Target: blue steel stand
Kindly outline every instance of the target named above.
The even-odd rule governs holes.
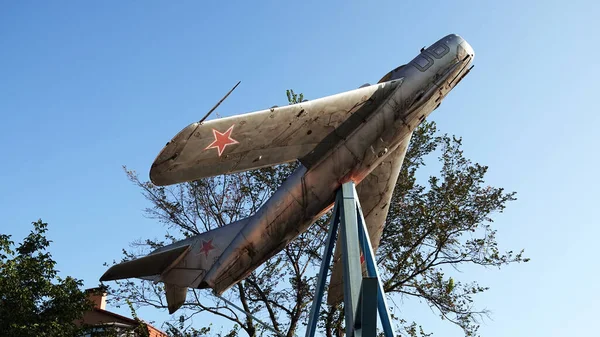
[[[343,266],[344,302],[346,333],[346,337],[376,337],[377,327],[377,311],[386,337],[393,337],[390,315],[377,268],[373,251],[368,237],[368,233],[354,183],[349,182],[344,184],[337,194],[328,234],[317,284],[316,292],[308,322],[306,337],[314,337],[326,281],[336,239],[338,227],[341,223],[340,234],[341,238],[342,262]],[[360,258],[362,250],[367,269],[367,277],[362,277],[362,268]]]

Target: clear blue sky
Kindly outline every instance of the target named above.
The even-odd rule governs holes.
[[[256,2],[142,1],[1,1],[0,6],[0,139],[1,157],[0,232],[12,234],[17,242],[31,229],[30,222],[41,218],[50,224],[51,251],[62,274],[84,279],[86,287],[95,286],[105,269],[101,263],[120,258],[121,249],[135,239],[162,235],[163,227],[141,214],[148,205],[136,187],[129,183],[120,165],[127,165],[146,178],[152,161],[165,143],[185,125],[200,118],[239,79],[242,86],[217,110],[224,116],[286,104],[285,89],[293,88],[310,99],[353,89],[367,82],[373,83],[391,69],[410,60],[420,48],[451,32],[462,35],[476,50],[475,69],[431,116],[441,131],[462,136],[466,156],[489,167],[488,183],[518,192],[518,200],[510,204],[505,213],[495,217],[502,249],[524,249],[532,261],[526,265],[514,265],[502,270],[466,268],[461,279],[477,279],[492,289],[475,299],[478,307],[492,310],[492,320],[485,320],[480,332],[484,336],[535,336],[592,335],[596,328],[599,276],[596,249],[600,231],[595,213],[599,201],[597,127],[600,121],[597,107],[600,45],[597,24],[599,5],[594,1],[470,1],[450,3],[388,1],[368,3],[363,1]],[[461,330],[433,315],[423,303],[409,306],[404,314],[417,319],[437,336],[461,336]],[[147,319],[164,320],[168,313],[145,309],[141,315]]]

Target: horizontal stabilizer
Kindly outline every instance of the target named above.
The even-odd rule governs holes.
[[[108,281],[136,277],[134,278],[146,277],[155,275],[159,275],[172,266],[174,262],[178,261],[189,251],[190,247],[189,245],[179,247],[145,256],[141,258],[115,265],[105,272],[99,281]]]

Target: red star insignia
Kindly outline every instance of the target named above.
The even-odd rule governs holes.
[[[205,254],[205,256],[208,256],[209,252],[216,248],[212,245],[212,241],[214,240],[210,239],[212,240],[206,241],[202,240],[202,243],[200,248],[200,252]]]
[[[220,132],[215,129],[212,129],[215,140],[208,146],[204,149],[207,150],[213,148],[217,148],[219,157],[221,156],[226,146],[234,144],[238,144],[239,142],[232,138],[231,139],[231,134],[233,130],[234,126],[233,124],[228,130],[223,133]]]

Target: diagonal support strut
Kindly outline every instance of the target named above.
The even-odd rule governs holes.
[[[394,337],[391,322],[391,318],[371,244],[369,239],[368,232],[354,183],[348,181],[338,190],[329,229],[318,278],[316,291],[307,326],[306,337],[314,337],[326,281],[339,227],[340,231],[343,271],[345,323],[347,337],[376,337],[377,317],[374,311],[376,307],[386,337]],[[361,252],[366,264],[367,276],[362,276]]]

